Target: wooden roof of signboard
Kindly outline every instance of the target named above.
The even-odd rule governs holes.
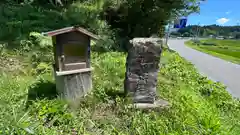
[[[68,27],[64,28],[51,31],[43,33],[42,34],[46,36],[54,36],[65,33],[77,31],[78,32],[80,32],[94,39],[98,39],[98,36],[92,33],[81,27],[75,26],[71,26],[73,27]]]

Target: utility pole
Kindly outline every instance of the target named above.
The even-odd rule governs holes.
[[[198,40],[198,36],[200,32],[200,27],[199,29],[200,25],[200,21],[197,26],[195,36],[195,40]]]
[[[166,40],[165,44],[167,45],[170,33],[171,24],[170,26],[170,24],[172,23],[169,23],[167,29],[166,35],[166,39],[164,40]]]
[[[166,44],[167,45],[171,31],[171,28],[174,23],[174,22],[176,18],[174,17],[173,21],[172,19],[171,19],[168,24],[166,35],[166,40],[165,38],[166,42],[165,41]]]
[[[174,32],[176,30],[178,30],[183,27],[181,26],[186,24],[181,24],[181,19],[177,18],[179,17],[174,17],[174,20],[171,20],[168,25],[166,37],[166,43],[167,45],[168,41],[171,31],[172,23],[174,26],[174,21],[176,21],[176,18],[178,20],[180,24],[178,24],[179,26],[179,28],[174,28]],[[185,27],[185,26],[184,25],[184,27]]]

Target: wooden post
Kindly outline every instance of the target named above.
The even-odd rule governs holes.
[[[92,84],[91,73],[92,68],[87,70],[78,70],[80,71],[69,73],[71,72],[54,72],[57,74],[55,74],[57,90],[61,98],[72,102],[76,102],[81,98],[87,95],[88,91],[89,93],[92,88]]]

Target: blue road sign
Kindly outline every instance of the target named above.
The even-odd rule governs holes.
[[[174,28],[185,28],[187,23],[187,18],[183,17],[174,21]]]

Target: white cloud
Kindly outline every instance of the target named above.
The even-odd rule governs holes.
[[[225,18],[221,18],[216,20],[217,23],[222,25],[228,22],[229,22],[230,19]]]

